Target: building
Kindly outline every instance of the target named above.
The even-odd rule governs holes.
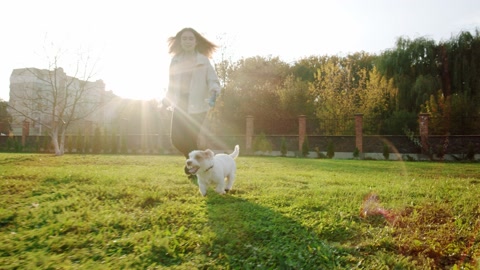
[[[101,79],[93,82],[81,80],[67,75],[62,68],[57,68],[53,70],[49,70],[33,68],[22,68],[20,69],[14,69],[10,78],[10,89],[9,112],[12,117],[12,130],[14,135],[21,135],[26,122],[29,130],[29,135],[45,135],[45,126],[51,125],[54,121],[68,123],[67,133],[74,133],[80,128],[85,127],[85,123],[94,123],[101,126],[106,122],[111,122],[107,118],[110,114],[105,112],[106,106],[109,102],[117,97],[110,91],[105,91],[105,84]],[[54,120],[54,115],[57,116]]]

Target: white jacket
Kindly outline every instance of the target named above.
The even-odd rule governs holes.
[[[218,96],[220,93],[220,86],[218,77],[209,59],[204,55],[197,52],[196,59],[196,63],[192,74],[189,92],[188,113],[191,114],[206,112],[210,109],[208,102],[214,93]],[[181,61],[183,56],[184,55],[180,54],[173,57],[170,64],[169,75],[169,81],[168,90],[166,96],[167,99],[173,107],[178,103],[180,96],[181,75],[178,71],[178,65]]]

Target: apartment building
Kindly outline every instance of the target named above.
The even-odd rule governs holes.
[[[10,79],[10,87],[9,112],[13,118],[12,125],[12,130],[15,135],[21,135],[26,122],[28,122],[29,131],[29,135],[45,135],[45,125],[55,121],[68,121],[68,119],[79,119],[72,122],[67,131],[72,133],[85,126],[85,123],[91,123],[102,126],[106,122],[111,122],[107,118],[112,117],[111,113],[106,112],[106,104],[117,98],[111,91],[106,91],[104,82],[101,80],[91,82],[78,79],[67,75],[62,68],[58,68],[51,70],[32,68],[13,69]],[[63,115],[65,119],[52,119],[52,114],[59,115]]]

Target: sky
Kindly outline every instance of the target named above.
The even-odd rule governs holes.
[[[9,79],[13,69],[30,67],[48,69],[53,57],[58,57],[58,63],[70,76],[74,74],[76,64],[80,61],[84,66],[83,70],[95,72],[91,80],[102,79],[107,89],[120,97],[146,100],[163,98],[168,84],[168,68],[171,57],[168,53],[167,39],[185,27],[191,27],[222,48],[213,57],[212,62],[219,61],[222,56],[233,61],[254,56],[277,57],[288,63],[310,56],[333,55],[344,55],[362,51],[375,54],[394,48],[396,40],[400,37],[413,39],[421,37],[432,39],[437,42],[446,41],[464,31],[474,32],[480,28],[480,0],[299,0],[293,1],[231,0],[192,0],[170,1],[142,0],[131,1],[81,0],[18,0],[0,2],[0,99],[9,100]]]

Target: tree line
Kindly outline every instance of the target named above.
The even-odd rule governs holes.
[[[431,132],[438,135],[453,134],[478,134],[480,130],[480,33],[476,30],[473,34],[469,32],[462,32],[449,40],[439,42],[423,37],[412,39],[402,37],[397,40],[395,46],[377,55],[364,52],[353,53],[345,56],[330,55],[306,57],[293,63],[285,63],[278,57],[256,57],[241,59],[235,62],[225,61],[215,64],[223,85],[223,90],[211,119],[215,124],[234,133],[244,128],[246,115],[254,116],[258,132],[264,132],[268,134],[283,133],[298,129],[295,122],[288,119],[295,119],[300,115],[305,115],[310,119],[321,121],[334,118],[337,122],[352,118],[354,114],[360,113],[364,115],[365,133],[396,135],[405,134],[405,129],[416,129],[418,113],[429,113],[431,118]],[[318,131],[327,135],[340,135],[327,127]]]

